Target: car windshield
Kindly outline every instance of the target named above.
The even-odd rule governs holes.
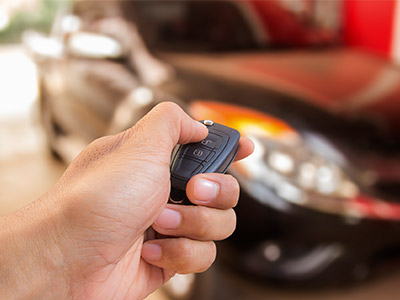
[[[257,44],[253,36],[244,14],[240,9],[240,3],[221,1],[122,1],[126,17],[135,22],[139,28],[141,34],[147,45],[151,51],[166,51],[170,52],[183,51],[187,52],[220,51],[248,50],[257,48]]]

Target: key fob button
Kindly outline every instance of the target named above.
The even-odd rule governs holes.
[[[207,157],[205,160],[205,162],[208,162],[214,157],[215,153],[216,152],[211,152]]]
[[[194,175],[200,172],[203,167],[201,163],[184,157],[178,160],[176,165],[174,165],[172,172],[174,174],[180,174],[177,176],[184,178],[189,178]]]
[[[218,135],[211,133],[209,133],[209,134],[205,139],[200,142],[200,144],[211,149],[218,149],[222,141],[222,137]]]
[[[183,155],[184,157],[189,158],[195,159],[200,161],[201,162],[205,160],[209,155],[211,151],[205,148],[197,146],[198,145],[191,145],[190,147],[189,145]]]

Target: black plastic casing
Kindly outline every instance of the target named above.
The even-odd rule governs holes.
[[[228,168],[233,161],[237,153],[239,146],[240,133],[234,129],[214,122],[212,125],[208,125],[209,134],[205,139],[197,143],[192,143],[178,146],[173,153],[170,167],[171,177],[171,188],[185,191],[186,186],[190,178],[200,173],[225,173]]]

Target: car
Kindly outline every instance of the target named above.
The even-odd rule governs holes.
[[[237,178],[241,187],[240,201],[236,209],[238,220],[237,230],[231,238],[219,244],[218,268],[203,275],[178,276],[166,287],[171,295],[185,299],[222,299],[215,295],[199,296],[216,290],[220,267],[266,282],[305,286],[360,281],[366,279],[380,262],[398,257],[400,246],[400,157],[399,120],[400,72],[391,62],[369,53],[337,45],[338,31],[309,28],[281,7],[282,21],[291,30],[296,27],[296,39],[266,41],[266,16],[271,8],[254,5],[253,1],[80,1],[58,15],[50,38],[30,31],[23,40],[39,68],[41,115],[52,152],[67,163],[90,141],[105,134],[111,134],[129,127],[161,100],[178,102],[194,119],[209,119],[235,128],[255,142],[255,153],[230,167],[229,172]]]

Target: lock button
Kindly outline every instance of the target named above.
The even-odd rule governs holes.
[[[219,148],[223,138],[220,136],[212,133],[208,133],[210,134],[204,139],[200,142],[201,145],[205,147],[207,147],[211,149],[215,149]]]

